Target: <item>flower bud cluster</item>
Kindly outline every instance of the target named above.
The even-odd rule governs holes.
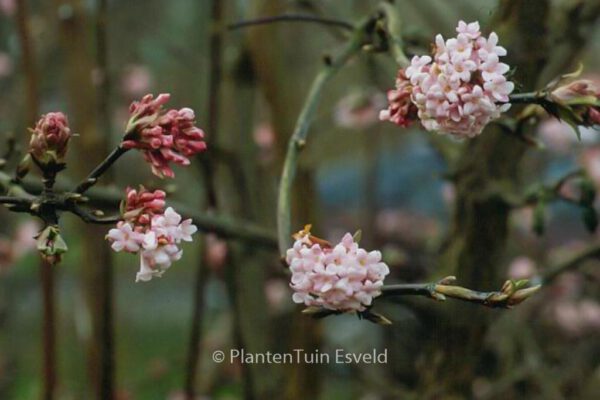
[[[141,150],[145,159],[151,166],[152,172],[159,177],[174,177],[174,173],[169,163],[186,166],[190,164],[189,157],[205,150],[204,132],[195,125],[195,115],[193,110],[188,108],[164,110],[163,106],[170,98],[170,94],[160,94],[154,100],[153,95],[148,94],[139,101],[133,102],[130,107],[130,117],[126,129],[126,134],[122,143],[122,147],[128,149],[134,148]]]

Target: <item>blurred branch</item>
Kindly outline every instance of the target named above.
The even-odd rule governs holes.
[[[31,200],[23,198],[11,196],[0,196],[0,204],[7,205],[31,206],[32,202]]]
[[[299,22],[314,23],[338,27],[350,31],[354,31],[354,26],[350,23],[344,21],[331,18],[325,18],[312,15],[288,14],[260,18],[233,23],[228,25],[226,29],[235,30],[248,27],[284,22]]]
[[[27,124],[34,124],[38,116],[39,110],[38,91],[39,81],[34,59],[34,52],[29,28],[28,24],[30,20],[26,0],[17,0],[16,14],[18,34],[22,55],[22,63],[25,76],[25,84],[27,119]]]
[[[360,51],[367,37],[367,32],[373,27],[374,19],[370,16],[358,24],[350,40],[336,57],[327,59],[325,64],[314,80],[305,101],[292,135],[289,141],[281,177],[278,197],[277,218],[279,250],[280,254],[284,254],[290,243],[291,227],[291,196],[292,186],[296,173],[298,155],[305,145],[311,123],[319,101],[322,90],[329,79],[354,55]]]
[[[600,258],[600,243],[594,243],[588,247],[574,254],[566,260],[551,267],[544,271],[541,275],[541,279],[542,283],[546,284],[550,283],[560,275],[565,272],[575,269],[583,264],[587,260],[593,258]]]
[[[195,280],[191,324],[184,383],[184,392],[187,400],[193,400],[196,396],[196,379],[199,361],[201,357],[202,325],[204,317],[204,301],[206,280],[209,274],[208,259],[208,236],[200,238],[199,250],[201,255],[197,265]],[[209,53],[208,113],[207,130],[209,134],[207,141],[208,148],[216,147],[219,130],[222,70],[222,33],[220,28],[223,22],[224,6],[222,0],[211,0],[211,17],[212,27],[209,38]],[[207,210],[214,210],[218,208],[217,191],[215,183],[216,173],[211,157],[202,157],[199,164],[204,179]]]

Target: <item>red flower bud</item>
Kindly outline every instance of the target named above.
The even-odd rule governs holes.
[[[122,205],[122,211],[125,220],[133,220],[142,225],[150,223],[153,215],[160,214],[164,212],[166,194],[163,190],[149,191],[142,186],[141,185],[138,191],[130,187],[126,188],[126,198]]]

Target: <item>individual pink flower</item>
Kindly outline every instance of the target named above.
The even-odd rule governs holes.
[[[205,150],[204,132],[199,128],[195,126],[195,113],[189,108],[164,110],[163,106],[171,97],[167,94],[161,94],[155,99],[149,93],[138,102],[133,102],[130,107],[130,118],[127,125],[122,147],[126,149],[134,148],[142,151],[145,160],[151,165],[152,171],[157,177],[174,177],[174,173],[169,163],[186,166],[190,164],[189,157]]]
[[[457,28],[457,36],[446,40],[440,35],[436,35],[433,56],[414,56],[406,70],[400,70],[396,84],[396,90],[388,94],[389,108],[381,112],[380,120],[388,120],[402,126],[407,126],[409,122],[415,119],[414,111],[426,130],[448,133],[461,138],[478,136],[487,124],[498,117],[510,107],[509,95],[514,89],[514,84],[506,79],[505,75],[509,69],[508,65],[500,62],[499,57],[506,55],[506,50],[498,44],[498,37],[494,32],[487,38],[482,36],[477,22],[467,24],[461,20]]]
[[[116,252],[123,251],[140,255],[140,268],[135,281],[148,281],[155,277],[160,277],[173,263],[181,258],[183,252],[178,245],[183,241],[192,241],[192,235],[198,230],[189,218],[185,220],[170,206],[164,211],[165,201],[164,203],[165,194],[161,191],[150,192],[143,188],[139,190],[127,189],[126,198],[122,205],[122,212],[123,220],[118,222],[117,227],[110,230],[105,238],[111,242],[111,246]]]
[[[384,278],[389,272],[388,266],[381,261],[381,253],[377,251],[368,252],[360,247],[351,234],[346,234],[338,244],[333,246],[327,242],[312,236],[308,225],[304,230],[295,235],[295,241],[292,248],[287,251],[286,260],[292,273],[291,286],[294,291],[293,301],[308,306],[316,306],[343,312],[358,311],[363,311],[372,304],[373,297],[380,296]]]
[[[43,165],[51,163],[60,164],[64,163],[69,141],[72,135],[68,123],[66,116],[60,112],[51,112],[41,116],[34,129],[30,129],[32,134],[29,145],[29,152],[36,162]]]
[[[145,236],[140,232],[136,232],[131,224],[120,220],[116,228],[110,229],[106,237],[111,243],[111,248],[117,252],[124,251],[133,253],[139,251],[141,247],[141,243]]]
[[[477,39],[481,35],[479,23],[477,22],[468,23],[468,24],[461,20],[458,25],[456,29],[457,33],[462,34],[470,39]]]

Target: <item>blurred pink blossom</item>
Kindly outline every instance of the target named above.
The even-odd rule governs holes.
[[[519,256],[512,261],[509,266],[508,271],[508,275],[509,279],[515,280],[528,279],[532,278],[536,273],[537,268],[535,262],[531,259],[527,257],[523,256]]]
[[[271,279],[266,282],[265,287],[265,292],[269,308],[276,312],[280,312],[284,310],[287,306],[290,292],[289,287],[283,280],[279,279]]]
[[[591,179],[595,182],[596,186],[600,187],[600,146],[596,146],[587,148],[582,152],[581,157],[581,163]]]
[[[0,0],[0,12],[8,17],[9,17],[13,16],[16,10],[16,0]]]
[[[533,207],[525,207],[516,210],[511,213],[511,221],[518,230],[525,233],[531,233],[532,227],[534,210]]]
[[[36,250],[36,242],[35,238],[40,230],[41,228],[40,224],[33,220],[28,220],[18,225],[14,237],[14,241],[13,245],[15,254],[19,257],[30,251]]]
[[[600,304],[594,300],[586,299],[578,302],[572,301],[559,302],[554,306],[553,313],[554,321],[561,330],[570,337],[578,337],[593,332],[597,332],[600,328]]]
[[[442,186],[442,197],[444,201],[447,205],[452,205],[454,202],[456,195],[456,189],[454,184],[448,182],[444,182]]]
[[[219,238],[215,235],[211,233],[206,235],[206,240],[207,244],[206,251],[206,257],[207,263],[210,269],[216,272],[221,270],[225,264],[227,257],[228,250],[227,249],[227,242]]]
[[[125,67],[122,77],[121,84],[124,94],[131,97],[138,97],[149,91],[152,84],[153,80],[150,70],[144,65],[139,65],[133,64]]]
[[[276,139],[276,135],[273,126],[268,122],[263,122],[256,126],[253,132],[253,137],[254,141],[258,147],[262,150],[268,150],[272,149],[275,144]]]
[[[14,66],[12,58],[6,53],[4,52],[0,52],[0,78],[4,78],[10,75],[13,71]]]
[[[36,249],[36,242],[35,237],[39,233],[40,227],[36,221],[31,220],[18,224],[13,236],[13,237],[4,236],[0,238],[0,271],[8,269],[23,256],[29,252]]]
[[[439,226],[437,222],[431,218],[402,210],[392,209],[380,210],[376,217],[376,228],[381,234],[397,238],[414,243],[419,243],[438,234],[439,230]],[[420,229],[415,229],[416,225]]]
[[[573,128],[565,122],[562,122],[555,118],[547,118],[539,125],[538,130],[539,137],[542,143],[549,149],[557,153],[563,154],[568,152],[577,141],[577,137],[573,132]]]

